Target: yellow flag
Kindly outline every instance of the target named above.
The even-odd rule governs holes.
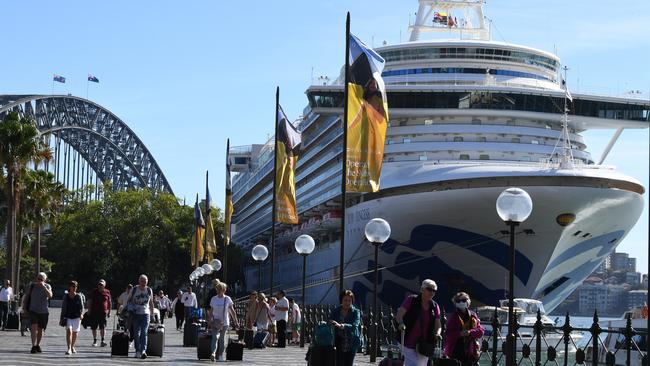
[[[380,179],[384,150],[385,139],[388,122],[388,108],[384,83],[381,75],[385,60],[350,33],[350,60],[347,104],[348,108],[347,131],[347,160],[346,191],[351,192],[377,192],[380,188]]]
[[[231,220],[234,209],[233,208],[232,195],[231,180],[230,169],[229,146],[229,138],[227,144],[226,167],[226,182],[225,205],[224,232],[224,244],[228,246],[230,242],[231,228]]]
[[[278,126],[277,131],[275,152],[276,164],[275,180],[276,198],[276,210],[275,221],[290,224],[296,224],[299,222],[296,201],[295,170],[298,160],[298,154],[300,149],[301,135],[289,121],[279,104],[277,110]]]

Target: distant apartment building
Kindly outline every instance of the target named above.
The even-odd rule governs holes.
[[[626,272],[625,277],[625,283],[627,283],[634,286],[639,285],[641,282],[641,273],[637,272]]]
[[[628,271],[629,265],[629,253],[624,253],[617,252],[610,254],[609,258],[610,260],[609,269],[613,271]]]
[[[648,290],[633,290],[628,292],[628,296],[627,303],[628,309],[637,308],[642,307],[647,302],[648,296]]]
[[[626,291],[625,287],[618,285],[596,284],[584,284],[579,287],[579,312],[583,314],[591,314],[595,310],[602,314],[618,314],[623,308],[627,306],[625,295]]]

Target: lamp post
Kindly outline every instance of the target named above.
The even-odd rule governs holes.
[[[268,256],[268,250],[265,246],[260,244],[261,245],[256,245],[253,249],[251,253],[254,260],[258,262],[258,271],[259,277],[258,288],[258,292],[261,292],[262,288],[262,276],[261,267],[262,263]]]
[[[373,302],[373,312],[372,337],[370,347],[370,362],[375,362],[377,353],[378,343],[378,321],[377,298],[378,272],[378,248],[390,237],[391,229],[389,224],[386,220],[379,218],[374,218],[367,223],[365,227],[365,235],[367,239],[374,247],[374,269]]]
[[[312,253],[315,247],[315,243],[313,238],[308,235],[300,235],[295,241],[295,248],[297,253],[303,257],[302,289],[302,303],[301,307],[303,314],[301,318],[300,346],[303,349],[305,342],[304,337],[305,332],[304,319],[305,297],[306,268],[306,259],[308,255]]]
[[[515,250],[515,236],[514,231],[516,226],[527,219],[531,213],[533,204],[531,199],[527,192],[519,188],[508,188],[501,193],[497,199],[496,204],[496,209],[499,216],[509,227],[510,235],[509,279],[508,319],[508,326],[506,364],[508,366],[515,366],[516,350],[515,320],[514,313],[514,290]]]

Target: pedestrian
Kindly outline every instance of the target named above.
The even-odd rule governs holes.
[[[81,327],[81,321],[83,317],[84,305],[83,297],[77,292],[78,286],[78,281],[69,281],[67,294],[63,298],[60,320],[59,324],[65,328],[66,332],[66,337],[67,349],[65,353],[66,355],[75,354],[77,353],[75,346],[78,334]]]
[[[40,345],[44,331],[46,330],[49,316],[48,301],[53,295],[52,290],[50,285],[46,283],[47,277],[45,273],[41,272],[36,275],[35,282],[31,283],[23,300],[23,309],[29,312],[29,316],[31,324],[31,341],[32,343],[31,354],[42,352]]]
[[[286,347],[286,333],[288,318],[289,303],[287,299],[283,290],[279,290],[276,295],[277,301],[275,308],[277,331],[278,343],[278,347],[282,348]]]
[[[7,325],[10,306],[10,302],[12,301],[14,296],[13,291],[10,280],[5,280],[2,287],[0,289],[0,326],[3,331],[6,329]]]
[[[95,289],[91,293],[88,299],[89,318],[89,325],[92,331],[93,337],[92,347],[97,347],[97,332],[98,328],[101,338],[101,347],[107,346],[105,339],[105,330],[107,322],[107,318],[110,317],[110,311],[112,307],[112,301],[110,291],[106,287],[106,280],[100,279]]]
[[[208,312],[209,326],[212,335],[211,340],[211,361],[221,360],[223,352],[225,348],[224,344],[226,332],[230,325],[231,316],[236,327],[238,327],[238,322],[234,308],[234,304],[231,298],[225,294],[228,286],[223,282],[219,282],[216,286],[217,294],[210,299],[210,309]]]
[[[420,290],[420,294],[407,296],[399,308],[396,317],[400,331],[404,332],[404,343],[403,347],[404,363],[405,366],[426,366],[429,358],[433,357],[433,351],[437,342],[441,341],[441,334],[440,311],[439,307],[433,298],[437,290],[437,285],[433,280],[427,279],[422,282]]]
[[[188,286],[187,292],[183,293],[182,298],[182,302],[185,308],[185,320],[189,322],[193,321],[194,314],[194,310],[197,306],[197,301],[196,294],[191,290],[193,290],[191,286]]]
[[[472,311],[468,309],[471,303],[469,295],[464,292],[459,292],[452,298],[456,311],[450,314],[447,318],[447,322],[445,348],[445,355],[450,358],[454,358],[460,362],[462,366],[469,366],[478,365],[481,345],[480,342],[484,333],[484,329],[481,325],[478,316]]]
[[[121,314],[123,310],[126,305],[129,295],[133,287],[133,285],[132,284],[128,284],[125,289],[125,291],[118,296],[117,303],[118,303],[117,314]]]
[[[171,307],[173,310],[176,320],[176,330],[179,331],[182,329],[185,316],[184,312],[185,308],[182,299],[182,291],[178,289],[176,298],[172,301]]]
[[[219,279],[213,279],[211,283],[212,283],[212,287],[208,292],[206,298],[205,296],[204,306],[205,312],[209,311],[210,307],[210,302],[212,298],[213,297],[217,294],[216,285],[220,282]]]
[[[154,314],[153,293],[152,289],[146,285],[149,283],[146,275],[142,274],[139,278],[137,286],[133,288],[128,301],[133,304],[135,312],[133,322],[135,349],[135,358],[147,359],[146,351],[147,347],[147,333],[150,321]]]
[[[362,347],[360,326],[361,322],[361,311],[354,306],[354,293],[350,290],[345,290],[339,295],[340,305],[332,310],[329,317],[330,324],[334,325],[335,331],[336,361],[336,365],[343,366],[352,366],[354,362],[354,358],[358,349]]]
[[[276,341],[277,327],[276,318],[276,314],[275,305],[277,304],[277,300],[276,297],[271,297],[269,300],[269,312],[270,322],[268,327],[270,335],[271,335],[271,339],[269,343],[270,345],[274,345]]]
[[[257,314],[258,292],[254,291],[249,294],[249,300],[246,308],[245,323],[246,329],[252,330],[255,323],[255,319]]]
[[[257,331],[268,331],[271,323],[270,309],[265,294],[260,292],[258,295],[258,301],[257,306],[258,310],[256,315],[255,322],[257,326]]]
[[[290,323],[290,327],[292,334],[292,343],[298,344],[300,339],[301,317],[301,311],[299,305],[295,302],[293,298],[288,298],[290,306],[289,307],[291,311],[289,315]]]
[[[171,303],[168,297],[164,293],[161,289],[158,293],[158,301],[160,308],[160,320],[161,324],[164,324],[164,320],[168,311],[171,311]]]

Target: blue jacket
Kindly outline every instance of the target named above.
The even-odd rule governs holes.
[[[362,347],[361,326],[361,311],[352,304],[350,311],[344,319],[342,323],[346,332],[352,337],[352,347],[355,353]],[[340,323],[340,318],[341,314],[342,306],[338,306],[331,311],[330,315],[329,320],[334,320]]]

